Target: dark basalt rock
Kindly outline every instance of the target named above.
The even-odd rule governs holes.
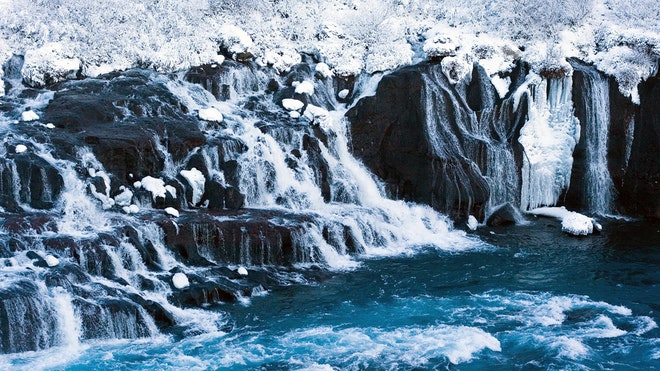
[[[151,76],[152,72],[135,70],[117,74],[110,74],[101,79],[90,79],[63,83],[43,114],[43,122],[53,122],[57,129],[50,132],[57,156],[64,158],[74,158],[78,148],[85,146],[90,148],[106,170],[122,181],[132,181],[128,174],[133,174],[135,178],[156,174],[163,169],[164,157],[159,148],[163,146],[171,155],[173,161],[182,161],[189,151],[204,144],[206,139],[198,127],[198,122],[161,82]]]
[[[63,188],[63,179],[55,167],[45,160],[32,152],[26,152],[18,154],[14,154],[12,158],[6,158],[0,159],[0,205],[12,211],[20,211],[19,203],[26,204],[35,209],[48,209],[52,208]],[[15,189],[14,177],[19,179],[19,189]]]
[[[494,210],[492,212],[488,217],[486,223],[488,226],[493,227],[512,225],[516,224],[521,217],[519,212],[511,203],[507,203],[500,206]]]
[[[440,211],[458,217],[464,217],[470,214],[483,217],[490,193],[488,182],[484,176],[488,166],[487,159],[490,142],[511,148],[520,155],[519,145],[513,143],[517,138],[516,134],[524,123],[524,115],[517,115],[510,101],[500,102],[483,69],[475,66],[471,79],[454,86],[449,83],[437,63],[425,63],[414,66],[406,67],[384,77],[379,85],[375,96],[361,99],[346,115],[350,121],[353,152],[379,177],[384,180],[393,196],[407,200],[425,203]],[[431,142],[431,136],[435,137],[437,149]],[[433,107],[427,107],[427,98],[432,101]],[[482,140],[484,133],[490,134],[490,138]],[[427,109],[433,110],[431,116],[427,116]],[[523,102],[517,110],[525,109]]]
[[[660,77],[656,76],[648,79],[638,86],[640,97],[640,104],[636,113],[634,125],[634,137],[625,174],[623,178],[623,183],[620,187],[619,204],[624,213],[631,215],[650,217],[660,219],[660,87]]]

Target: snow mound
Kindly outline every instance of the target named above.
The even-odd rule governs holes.
[[[242,276],[247,276],[248,274],[248,272],[246,268],[241,266],[241,267],[238,268],[237,273]]]
[[[25,122],[27,122],[39,120],[39,116],[33,111],[32,110],[28,110],[21,113],[21,120]]]
[[[183,273],[178,272],[180,273],[175,273],[172,278],[172,282],[175,288],[180,289],[187,288],[190,284],[188,277]]]
[[[211,108],[200,109],[198,113],[198,117],[202,120],[213,122],[222,122],[223,120],[223,115],[216,109],[211,107]]]
[[[297,111],[303,108],[304,104],[304,103],[300,101],[295,99],[286,98],[282,100],[282,106],[286,109],[290,111]]]
[[[338,93],[338,97],[341,99],[346,99],[350,93],[348,89],[343,89]]]
[[[593,233],[594,229],[599,231],[603,228],[594,219],[579,213],[567,210],[565,207],[541,207],[529,211],[529,213],[538,216],[542,216],[556,218],[562,222],[562,231],[575,236],[585,236]]]
[[[26,151],[27,151],[27,147],[24,145],[20,144],[15,147],[15,153],[22,153]]]
[[[60,43],[48,43],[37,49],[31,49],[26,52],[24,58],[24,64],[22,69],[22,73],[24,82],[33,87],[41,87],[75,77],[81,67],[81,61],[73,56],[72,52],[66,52]]]
[[[456,36],[450,35],[445,33],[441,30],[437,29],[431,29],[425,36],[426,39],[423,45],[423,50],[428,59],[441,58],[451,56],[455,56],[460,46],[460,42]]]

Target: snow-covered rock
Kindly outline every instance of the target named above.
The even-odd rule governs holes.
[[[71,78],[75,78],[76,74],[80,69],[81,63],[79,59],[74,57],[72,51],[65,50],[61,43],[48,43],[37,49],[31,49],[27,50],[24,56],[24,64],[22,70],[23,80],[29,85],[33,87],[41,87]]]
[[[598,231],[602,231],[602,226],[594,220],[594,219],[579,213],[567,210],[565,207],[541,207],[529,211],[529,213],[538,216],[542,216],[555,218],[561,221],[563,231],[572,235],[581,236],[585,236],[593,233],[594,228]]]
[[[350,92],[348,89],[343,89],[338,93],[338,97],[341,99],[346,99],[348,96]]]
[[[166,213],[171,216],[175,217],[179,217],[180,215],[178,210],[172,207],[168,207],[164,209],[165,213]]]
[[[308,104],[303,115],[303,116],[307,118],[311,121],[321,121],[327,119],[329,115],[329,112],[325,109],[321,107],[316,106],[312,104]]]
[[[167,191],[165,187],[165,183],[162,179],[149,176],[145,176],[138,185],[134,184],[136,188],[142,187],[143,188],[151,193],[154,200],[159,197],[162,198],[166,198],[166,193]]]
[[[58,258],[52,255],[49,254],[45,256],[45,261],[48,266],[49,267],[53,267],[58,266],[60,262]]]
[[[198,113],[198,117],[202,120],[213,122],[222,122],[223,120],[223,116],[221,112],[220,112],[215,108],[210,108],[200,109]]]
[[[307,81],[300,82],[295,88],[295,93],[298,94],[302,94],[313,95],[314,93],[314,86],[312,82],[305,80]]]
[[[237,269],[237,273],[242,276],[247,276],[248,274],[248,272],[246,268],[242,266]]]
[[[33,111],[31,110],[27,110],[21,113],[21,120],[25,122],[27,122],[39,120],[39,116]]]
[[[129,205],[131,206],[126,206],[122,207],[122,210],[127,214],[135,214],[139,212],[140,210],[138,206],[134,204]]]
[[[172,277],[172,281],[173,285],[176,289],[183,289],[189,286],[190,284],[188,277],[183,273],[179,272],[175,273]]]
[[[460,43],[456,38],[451,35],[445,34],[438,30],[430,30],[426,35],[426,39],[423,45],[423,50],[427,57],[428,58],[441,58],[456,55],[457,51],[460,47]]]
[[[293,48],[278,48],[267,50],[262,57],[257,60],[258,63],[263,66],[272,66],[279,74],[283,74],[287,72],[295,65],[301,63],[302,59],[299,53]]]
[[[443,58],[441,62],[441,67],[444,74],[450,82],[450,83],[455,84],[462,80],[465,77],[472,71],[472,62],[469,56],[465,55],[461,55],[456,57],[452,56]]]
[[[315,71],[319,74],[324,78],[330,78],[334,76],[334,74],[326,63],[320,62],[322,63],[318,63],[315,67]]]
[[[292,119],[299,119],[301,116],[300,112],[296,111],[291,111],[290,110],[289,115]]]
[[[133,196],[133,192],[127,188],[123,186],[120,186],[119,190],[122,192],[120,193],[114,197],[115,203],[116,204],[120,206],[127,206],[131,205],[131,203]]]
[[[18,153],[22,153],[26,151],[27,151],[27,147],[24,145],[20,144],[15,147],[15,152]]]
[[[289,98],[286,98],[282,100],[282,106],[286,109],[290,111],[297,111],[303,108],[304,104],[304,103],[298,100]]]
[[[180,173],[188,182],[192,188],[192,204],[196,205],[200,202],[202,197],[204,193],[204,188],[206,180],[202,172],[193,167],[192,169],[188,170],[181,170]]]
[[[222,47],[223,47],[230,53],[234,55],[241,53],[249,53],[254,44],[252,39],[245,31],[238,27],[230,24],[225,24],[218,30]]]
[[[479,223],[478,222],[478,221],[473,215],[469,215],[467,223],[468,228],[473,231],[475,231],[477,228]]]
[[[45,127],[49,129],[54,129],[56,126],[52,123],[48,123],[44,125],[46,126]]]

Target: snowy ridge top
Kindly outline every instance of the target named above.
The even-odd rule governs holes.
[[[600,70],[616,77],[622,92],[635,100],[637,83],[656,73],[660,50],[660,1],[640,0],[633,4],[626,0],[532,0],[522,4],[515,0],[483,0],[468,2],[457,0],[430,3],[422,0],[329,0],[322,8],[307,0],[276,2],[117,0],[90,3],[79,0],[62,0],[57,2],[22,0],[0,0],[0,8],[5,16],[0,18],[0,59],[7,60],[12,53],[26,56],[25,81],[36,86],[45,84],[45,75],[51,80],[66,79],[79,69],[84,77],[139,66],[169,72],[223,60],[219,52],[238,60],[253,59],[259,64],[271,66],[281,74],[300,61],[300,53],[317,54],[331,69],[324,73],[345,76],[389,70],[427,58],[453,57],[479,62],[491,76],[510,69],[514,60],[521,58],[529,62],[537,72],[548,71],[548,75],[571,73],[566,57],[577,57],[596,64]]]

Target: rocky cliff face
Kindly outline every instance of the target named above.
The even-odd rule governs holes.
[[[475,66],[471,75],[453,86],[441,71],[439,64],[423,64],[403,68],[383,78],[374,96],[362,99],[346,114],[351,123],[352,147],[357,156],[386,183],[393,197],[429,204],[438,210],[456,217],[465,217],[470,214],[482,217],[489,207],[510,201],[519,206],[530,204],[521,198],[547,193],[545,187],[555,187],[555,194],[537,204],[564,205],[571,209],[603,214],[620,212],[628,215],[658,217],[658,151],[660,147],[658,115],[658,78],[652,78],[640,85],[641,103],[638,107],[620,94],[613,79],[606,77],[592,66],[573,60],[574,72],[571,87],[573,114],[580,124],[572,152],[564,150],[563,157],[568,153],[568,166],[553,168],[542,163],[544,157],[551,158],[557,154],[549,151],[539,159],[530,158],[536,148],[524,148],[521,144],[521,128],[529,122],[538,127],[534,120],[549,120],[551,129],[563,125],[554,106],[561,96],[552,97],[552,78],[541,78],[540,82],[531,81],[529,71],[521,65],[512,72],[509,92],[504,99],[499,99],[483,69]],[[526,167],[532,168],[540,163],[536,173],[550,172],[549,181],[529,182],[534,176]],[[548,95],[548,108],[531,107],[541,94]],[[539,133],[533,133],[539,143],[554,140]],[[538,86],[546,79],[548,91],[539,91]],[[570,181],[560,179],[570,173]]]

